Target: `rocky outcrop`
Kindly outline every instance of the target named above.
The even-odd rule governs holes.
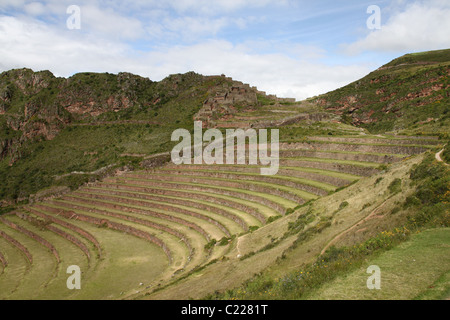
[[[226,83],[219,87],[214,88],[210,94],[212,96],[203,102],[203,106],[200,110],[194,117],[194,121],[202,121],[205,128],[210,127],[214,127],[217,120],[229,117],[236,113],[240,109],[252,106],[258,106],[257,91],[255,88],[237,81],[233,81],[231,84]]]

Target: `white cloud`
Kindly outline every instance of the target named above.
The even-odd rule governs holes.
[[[82,29],[89,29],[89,32],[99,34],[103,37],[112,37],[120,39],[131,40],[137,39],[143,36],[145,32],[145,29],[140,20],[131,17],[127,17],[117,13],[109,8],[103,8],[92,5],[85,5],[81,7],[81,13]]]
[[[100,41],[96,38],[84,37],[73,31],[54,29],[40,22],[23,21],[13,17],[0,17],[0,56],[2,56],[2,71],[13,68],[29,67],[35,70],[47,69],[59,76],[69,76],[76,72],[86,71],[115,73],[125,71],[148,77],[157,82],[170,74],[194,71],[205,75],[224,74],[279,96],[289,96],[302,99],[334,89],[357,79],[369,71],[369,67],[359,65],[342,67],[336,66],[327,66],[319,63],[296,59],[283,54],[257,54],[245,45],[237,46],[225,40],[212,40],[194,45],[167,47],[154,51],[137,53],[119,42]]]
[[[38,2],[32,2],[30,3],[25,5],[24,7],[24,11],[28,14],[34,16],[36,16],[44,14],[46,11],[45,7],[42,3]]]
[[[369,33],[366,37],[351,44],[343,45],[344,51],[350,54],[357,54],[366,51],[373,51],[396,52],[428,50],[450,48],[450,2],[439,1],[422,2],[418,2],[408,6],[404,11],[394,13],[381,29]]]

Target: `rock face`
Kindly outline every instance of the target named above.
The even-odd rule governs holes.
[[[127,73],[121,73],[117,75],[87,73],[77,74],[67,79],[55,77],[50,71],[35,72],[29,69],[23,68],[0,73],[0,160],[7,156],[11,158],[10,165],[20,158],[20,147],[28,141],[51,140],[55,138],[62,129],[74,122],[94,119],[107,112],[117,112],[134,107],[144,107],[146,102],[154,100],[152,88],[154,87],[151,80]]]
[[[441,51],[428,52],[415,55],[406,55],[391,62],[368,75],[360,80],[346,86],[313,99],[314,103],[340,116],[346,121],[355,125],[381,132],[412,127],[416,124],[430,123],[429,119],[437,120],[442,118],[445,114],[445,109],[450,97],[450,85],[448,80],[450,75],[450,68],[448,64],[450,60],[450,50],[439,50]]]

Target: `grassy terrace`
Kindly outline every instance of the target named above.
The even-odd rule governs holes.
[[[175,186],[182,185],[191,188],[210,188],[214,191],[220,192],[220,190],[224,190],[232,192],[236,192],[244,194],[257,195],[261,194],[269,199],[273,199],[278,200],[274,197],[280,198],[278,202],[283,203],[284,206],[295,206],[302,202],[307,198],[312,199],[318,197],[314,195],[303,191],[282,186],[276,186],[272,184],[250,181],[246,181],[238,182],[225,179],[202,177],[193,177],[171,176],[167,175],[165,179],[159,179],[160,177],[156,176],[152,177],[155,179],[146,179],[142,176],[136,176],[136,177],[128,175],[125,179],[125,177],[114,179],[114,182],[132,184],[144,186],[163,185]]]
[[[270,237],[285,231],[270,229],[269,218],[278,218],[307,201],[319,198],[386,169],[388,164],[401,161],[408,155],[432,148],[439,143],[434,140],[397,139],[390,137],[382,138],[378,136],[358,137],[325,137],[308,137],[316,149],[308,149],[311,145],[303,141],[282,145],[279,173],[274,176],[261,176],[259,166],[222,165],[210,166],[202,165],[166,166],[146,171],[127,172],[81,188],[59,198],[43,203],[36,203],[17,209],[18,215],[8,215],[3,218],[37,235],[52,245],[54,253],[36,240],[4,223],[0,223],[0,231],[16,240],[22,247],[13,243],[0,233],[0,284],[2,288],[0,298],[29,297],[49,298],[60,297],[82,298],[89,297],[112,299],[132,296],[164,286],[180,277],[186,277],[201,267],[225,257],[229,259],[237,255],[250,254],[253,245],[246,240],[256,228],[269,228]],[[66,268],[70,265],[80,265],[86,288],[80,292],[68,292],[65,286],[67,277]],[[31,262],[26,255],[26,251],[32,258]],[[127,274],[123,274],[123,268],[127,268]]]
[[[259,170],[253,170],[256,172],[244,172],[220,170],[220,167],[209,170],[207,169],[186,169],[181,168],[165,168],[161,170],[162,172],[172,174],[182,173],[203,176],[210,174],[214,176],[232,179],[235,178],[245,180],[247,176],[250,180],[271,182],[277,185],[291,186],[305,191],[309,191],[307,189],[303,189],[302,185],[306,185],[327,191],[335,191],[336,186],[326,183],[318,182],[318,181],[300,178],[293,176],[282,175],[278,174],[272,177],[262,177]],[[313,189],[312,193],[319,195],[323,194],[318,190]]]
[[[107,190],[100,188],[90,188],[82,190],[84,192],[89,192],[93,194],[105,194],[123,197],[125,199],[142,199],[152,201],[163,203],[183,203],[190,206],[195,207],[196,205],[200,207],[213,207],[211,211],[214,212],[214,208],[217,208],[219,212],[222,211],[227,211],[231,214],[239,216],[246,221],[248,225],[263,223],[265,222],[264,217],[258,217],[260,213],[256,211],[252,211],[248,214],[244,211],[235,208],[231,202],[229,205],[218,204],[208,200],[212,199],[188,199],[188,197],[182,200],[179,198],[178,194],[172,196],[168,195],[156,196],[148,193],[134,192],[124,192]],[[244,209],[251,210],[247,207],[244,207]],[[261,220],[257,219],[261,218]]]
[[[177,211],[180,213],[184,213],[188,215],[191,213],[207,221],[211,219],[219,222],[223,225],[230,225],[229,232],[233,233],[237,231],[240,232],[247,227],[248,227],[243,220],[236,216],[225,212],[213,212],[187,205],[174,204],[170,204],[159,201],[143,200],[136,201],[135,198],[130,198],[115,196],[98,196],[92,193],[78,193],[69,199],[74,200],[91,202],[97,205],[117,204],[123,206],[128,206],[139,208],[152,208],[158,204],[161,204],[160,209]],[[232,218],[239,219],[236,223]],[[91,199],[96,199],[93,201],[89,200]]]
[[[82,210],[82,207],[77,209],[70,210],[79,214],[88,215],[93,218],[104,219],[108,221],[118,223],[135,228],[144,232],[154,235],[161,239],[168,248],[170,252],[171,258],[171,267],[173,271],[175,271],[183,266],[187,263],[187,258],[190,254],[190,249],[187,244],[182,241],[177,237],[167,232],[160,232],[158,229],[150,227],[143,223],[146,220],[141,218],[142,222],[140,223],[134,223],[127,220],[123,218],[102,214],[99,212],[90,212],[88,207],[86,210]],[[54,206],[54,208],[66,208],[62,205],[60,206]],[[150,246],[154,244],[149,243]]]
[[[127,177],[127,181],[140,182],[142,181],[143,183],[156,181],[169,182],[173,182],[177,183],[179,182],[196,183],[200,182],[200,185],[209,186],[210,184],[213,185],[220,186],[224,183],[230,182],[230,180],[223,178],[201,177],[191,177],[167,174],[163,175],[161,174],[152,176],[152,179],[147,179],[143,176],[133,176]],[[256,181],[245,181],[237,183],[243,188],[248,186],[265,187],[283,191],[290,195],[298,197],[299,201],[303,201],[317,198],[317,196],[313,194],[297,189],[280,185],[275,185],[272,183],[268,183]],[[298,202],[294,202],[295,205],[298,205]],[[238,190],[238,188],[233,188],[233,190]],[[285,199],[289,199],[287,195]]]
[[[107,185],[112,188],[138,188],[146,190],[157,190],[162,193],[165,190],[177,192],[182,192],[182,190],[186,190],[186,192],[193,192],[209,196],[223,196],[241,201],[247,202],[246,198],[258,199],[262,203],[267,199],[273,206],[281,206],[285,209],[279,208],[284,212],[286,208],[298,205],[297,202],[289,200],[280,196],[270,194],[274,190],[270,188],[262,189],[263,190],[269,190],[265,193],[260,191],[250,191],[246,189],[235,188],[223,186],[223,187],[211,184],[179,182],[166,182],[137,179],[132,178],[124,180],[117,179],[113,182],[100,184],[103,186]],[[247,204],[255,205],[254,201]],[[293,197],[296,196],[292,194]]]
[[[273,215],[281,214],[285,211],[279,204],[261,197],[251,195],[250,198],[255,200],[255,202],[236,197],[236,193],[228,192],[223,192],[228,195],[215,194],[210,192],[202,192],[194,190],[189,191],[181,190],[177,188],[172,189],[152,187],[154,188],[148,188],[139,186],[112,184],[102,184],[101,188],[95,188],[101,190],[107,189],[112,191],[117,190],[125,190],[138,197],[142,195],[155,194],[162,195],[170,198],[175,197],[179,199],[200,199],[208,201],[206,202],[219,203],[225,202],[229,207],[242,207],[247,208],[250,210],[256,210],[267,218]],[[262,201],[266,204],[264,206],[256,201]],[[241,194],[237,194],[238,197]]]
[[[317,162],[326,163],[340,164],[344,164],[363,167],[369,167],[376,168],[380,166],[380,163],[372,162],[355,161],[349,160],[344,160],[328,158],[324,158],[304,157],[280,157],[280,163],[282,164],[284,160],[293,160],[304,161],[313,163],[313,164]]]

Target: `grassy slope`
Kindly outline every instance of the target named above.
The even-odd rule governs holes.
[[[445,299],[450,297],[450,282],[440,278],[449,273],[450,257],[450,228],[427,230],[419,234],[412,236],[410,240],[403,243],[393,249],[365,262],[363,266],[352,272],[327,283],[307,298],[312,299],[356,299],[361,300],[379,299],[386,300],[397,299],[401,300],[418,298],[425,298],[431,295],[430,289],[435,289],[432,297],[439,299]],[[370,275],[366,273],[367,266],[376,265],[381,268],[381,290],[368,290],[366,282]]]
[[[157,299],[199,298],[250,299],[295,299],[308,297],[304,294],[313,294],[318,287],[334,278],[336,274],[345,274],[353,271],[354,266],[371,261],[382,251],[394,247],[409,237],[402,236],[401,226],[408,222],[411,230],[417,230],[423,223],[443,218],[445,222],[435,222],[439,224],[448,223],[448,214],[442,213],[442,208],[429,209],[426,205],[403,206],[411,201],[417,187],[415,182],[409,178],[411,169],[422,161],[423,155],[390,166],[388,171],[362,180],[346,189],[302,207],[296,212],[235,240],[227,258],[209,266],[194,274],[148,296],[131,296],[135,297]],[[327,269],[324,265],[319,263],[320,268],[312,267],[322,250],[341,234],[339,241],[332,244],[351,248],[361,243],[353,253],[346,255],[348,261],[340,266]],[[300,270],[308,270],[315,273],[309,288],[300,297],[298,293],[302,290],[286,288],[286,281],[297,277]],[[442,274],[443,270],[436,268],[429,281],[433,282]],[[419,191],[424,193],[429,184],[420,184]],[[401,187],[394,188],[396,181],[401,181]],[[399,228],[399,232],[388,233],[395,227]],[[405,292],[413,297],[420,292]],[[344,262],[345,258],[338,258],[336,263]],[[326,253],[325,257],[330,257],[332,251]],[[425,217],[424,212],[428,212],[431,216]],[[373,246],[380,241],[381,247]],[[430,212],[436,212],[436,218]],[[213,293],[222,292],[218,296]]]
[[[124,80],[117,75],[88,73],[78,74],[66,80],[45,74],[45,79],[50,85],[36,94],[20,91],[14,84],[14,72],[2,74],[0,78],[0,90],[5,85],[14,88],[11,102],[4,115],[0,115],[0,141],[17,138],[14,143],[18,148],[16,153],[21,155],[21,159],[10,166],[11,156],[7,156],[0,160],[0,179],[5,182],[0,185],[0,199],[19,201],[27,200],[28,196],[51,186],[67,186],[73,189],[90,180],[95,180],[99,175],[72,175],[59,180],[54,177],[76,171],[91,172],[112,165],[119,167],[124,165],[137,166],[144,156],[170,150],[175,144],[170,141],[171,135],[175,129],[182,128],[193,129],[192,117],[199,110],[211,87],[226,81],[223,77],[206,77],[193,73],[171,76],[157,83],[146,79],[131,75],[131,80]],[[101,110],[106,99],[113,94],[123,94],[134,98],[134,106],[117,112],[105,109],[103,114],[96,117],[71,115],[62,106],[65,102],[64,97],[79,96],[79,102],[87,103],[93,99],[99,104]],[[22,132],[11,129],[7,124],[7,119],[13,118],[27,122],[28,128],[33,121],[48,125],[48,121],[60,125],[60,131],[54,140],[47,141],[39,137],[19,143]],[[24,114],[25,106],[37,100],[36,115],[30,121]],[[144,155],[140,157],[123,157],[123,153]],[[55,114],[70,125],[62,125],[61,121],[54,118]],[[31,77],[32,71],[27,70],[25,74]],[[65,93],[63,100],[58,94]],[[158,97],[158,102],[152,102]],[[63,87],[60,93],[59,86]]]
[[[361,125],[373,132],[384,132],[393,130],[415,134],[426,133],[430,134],[445,133],[450,123],[448,112],[450,102],[447,90],[449,83],[448,73],[450,69],[450,49],[412,54],[398,58],[363,78],[342,88],[312,99],[325,101],[327,109],[339,107],[343,112],[343,119],[357,123],[362,120],[370,120],[370,122]],[[350,97],[356,97],[356,102],[347,104]]]

